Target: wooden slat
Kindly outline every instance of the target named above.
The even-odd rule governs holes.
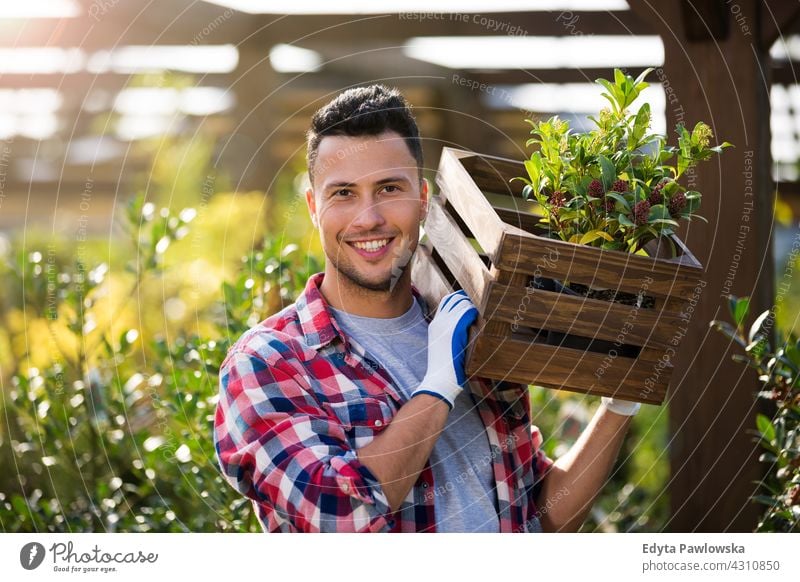
[[[522,193],[525,185],[522,181],[510,179],[516,177],[527,177],[527,173],[522,163],[502,157],[479,154],[470,154],[465,151],[465,155],[460,155],[459,160],[477,186],[482,189],[515,196],[523,200],[525,199]]]
[[[597,248],[527,234],[521,236],[519,232],[513,233],[509,231],[503,239],[500,252],[494,263],[501,269],[517,270],[535,275],[538,267],[541,274],[559,279],[565,279],[598,288],[610,288],[631,293],[638,293],[649,278],[653,279],[647,283],[647,293],[651,295],[668,296],[682,296],[690,294],[703,274],[703,269],[690,265],[676,264],[667,260],[651,258],[618,251],[602,251]],[[537,263],[536,258],[545,256],[557,257],[557,260]],[[521,260],[526,257],[533,260]]]
[[[539,216],[523,212],[518,212],[508,209],[495,207],[495,210],[502,221],[512,226],[520,228],[525,231],[534,234],[542,232],[541,226],[539,223]]]
[[[612,395],[626,400],[659,404],[663,402],[673,368],[666,366],[657,374],[654,363],[645,361],[634,361],[624,358],[616,358],[613,365],[604,369],[604,373],[596,374],[604,365],[604,355],[539,343],[531,344],[519,340],[498,338],[482,333],[469,355],[466,374],[500,380],[504,380],[597,395]],[[631,361],[631,365],[627,366],[623,360]]]
[[[412,283],[417,289],[425,300],[429,309],[435,311],[439,303],[444,296],[453,291],[452,286],[434,260],[431,249],[425,244],[420,243],[415,252],[411,267],[412,271]]]
[[[285,43],[309,44],[313,42],[340,44],[346,38],[349,43],[390,43],[398,46],[413,36],[482,36],[521,35],[533,36],[612,35],[652,34],[654,26],[629,10],[597,11],[544,11],[537,10],[483,13],[475,12],[454,13],[445,22],[440,18],[426,18],[419,12],[383,14],[322,14],[292,15],[280,14],[280,3],[261,3],[274,9],[277,14],[250,14],[195,0],[173,0],[169,2],[147,3],[140,1],[116,2],[108,11],[95,11],[97,18],[83,17],[67,19],[34,19],[25,24],[25,34],[7,34],[0,36],[1,46],[32,46],[52,44],[56,38],[60,46],[78,46],[86,49],[121,45],[240,44],[245,42],[264,47]]]
[[[446,211],[440,198],[434,195],[429,202],[429,211],[425,222],[424,229],[434,247],[443,260],[447,267],[478,308],[480,312],[484,314],[485,299],[490,280],[489,272],[477,252],[472,246],[467,238],[461,231],[455,221]]]
[[[482,71],[468,74],[469,79],[492,86],[499,85],[513,85],[533,83],[561,84],[566,83],[594,83],[597,78],[608,78],[613,71],[609,68],[569,68],[547,69],[514,69]],[[631,67],[626,69],[626,73],[636,78],[644,71],[646,67]],[[658,66],[657,62],[650,66]],[[517,116],[521,119],[519,110]]]
[[[441,197],[452,205],[460,217],[466,224],[486,254],[495,262],[504,231],[504,225],[491,205],[482,193],[460,161],[461,157],[469,155],[469,153],[445,147],[442,152],[436,183],[439,187]]]
[[[557,331],[592,338],[614,341],[623,333],[623,344],[639,346],[667,347],[679,322],[678,313],[664,312],[650,308],[638,308],[613,302],[524,287],[524,285],[512,286],[503,285],[495,282],[490,285],[487,312],[489,317],[523,326]]]
[[[496,317],[495,310],[490,307],[492,301],[487,298],[487,307],[485,311],[486,323],[484,327],[484,333],[501,337],[511,336],[513,320],[504,320]],[[501,271],[492,266],[490,270],[490,274],[492,281],[489,285],[489,293],[496,284],[506,287],[517,289],[522,289],[525,285],[528,279],[527,275],[505,271]]]

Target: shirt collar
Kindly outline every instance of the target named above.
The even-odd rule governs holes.
[[[328,303],[320,291],[320,286],[324,277],[324,273],[316,273],[309,278],[304,290],[295,303],[300,325],[307,345],[311,348],[318,349],[328,344],[334,339],[340,337],[347,347],[348,341],[332,314]],[[412,285],[411,290],[414,297],[420,301],[426,320],[430,321],[432,314],[427,304],[419,291]]]

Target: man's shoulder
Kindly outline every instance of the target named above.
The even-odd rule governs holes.
[[[223,366],[234,356],[238,354],[259,359],[269,364],[281,359],[285,360],[302,359],[304,354],[308,349],[300,323],[295,303],[293,303],[244,332],[229,349]]]

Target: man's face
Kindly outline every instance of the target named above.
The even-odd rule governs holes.
[[[402,137],[391,131],[375,136],[327,136],[319,144],[314,170],[314,182],[306,194],[307,201],[312,220],[319,229],[323,248],[330,266],[350,281],[363,288],[375,291],[390,291],[410,259],[418,243],[420,222],[424,217],[427,207],[427,182],[420,183],[416,161]]]

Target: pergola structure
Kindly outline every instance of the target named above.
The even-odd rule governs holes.
[[[702,213],[710,222],[684,225],[678,234],[706,268],[681,361],[677,361],[669,396],[671,477],[668,486],[672,507],[671,531],[752,531],[759,509],[748,501],[761,475],[757,446],[748,431],[755,424],[757,379],[743,367],[730,363],[731,343],[708,327],[709,320],[726,317],[725,294],[751,295],[753,314],[772,307],[776,295],[772,250],[774,181],[770,144],[770,89],[773,84],[795,86],[796,78],[791,59],[774,60],[769,50],[779,37],[799,33],[800,3],[787,1],[727,0],[629,0],[629,10],[540,12],[532,0],[530,12],[487,13],[493,20],[515,25],[529,37],[661,36],[665,62],[651,82],[661,82],[665,89],[667,127],[707,120],[718,137],[736,144],[717,161],[702,166],[694,187],[703,193]],[[610,74],[610,68],[454,69],[409,57],[400,49],[410,37],[504,36],[510,33],[487,27],[476,12],[451,20],[405,18],[398,14],[311,15],[247,14],[218,5],[192,0],[104,2],[81,0],[81,16],[68,19],[36,19],[17,27],[13,21],[2,22],[0,48],[45,47],[74,48],[90,55],[127,46],[236,46],[239,60],[232,71],[197,74],[197,86],[218,87],[236,96],[232,109],[193,120],[219,128],[221,159],[234,170],[238,188],[269,191],[278,172],[303,153],[303,134],[311,113],[339,90],[366,82],[382,82],[400,87],[413,104],[424,136],[427,165],[434,169],[443,145],[520,159],[528,130],[517,107],[490,109],[480,93],[454,83],[454,74],[491,88],[536,83],[585,83]],[[66,71],[0,72],[0,89],[51,88],[63,95],[58,133],[47,139],[15,138],[0,214],[0,230],[28,222],[32,200],[41,215],[75,209],[91,175],[95,213],[108,212],[115,195],[123,195],[131,175],[142,168],[143,160],[109,156],[101,162],[70,163],[69,144],[96,133],[97,116],[113,108],[114,95],[130,85],[130,71],[110,69],[98,73],[79,67]],[[317,51],[324,63],[316,72],[278,73],[270,63],[269,48],[282,43]],[[800,217],[800,187],[796,184],[779,184]],[[43,171],[36,163],[50,165],[55,171]],[[645,66],[628,68],[635,75]]]

